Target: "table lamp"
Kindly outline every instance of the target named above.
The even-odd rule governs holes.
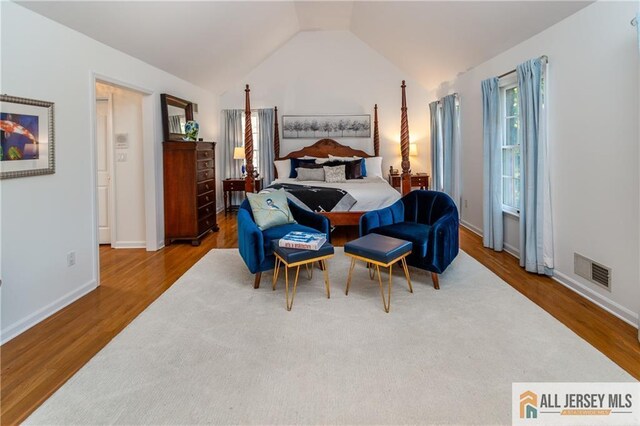
[[[418,155],[417,144],[415,143],[410,143],[410,156],[416,156]]]
[[[244,147],[235,147],[233,156],[234,160],[243,160],[245,159]],[[245,177],[246,171],[245,165],[243,161],[241,169],[242,169],[242,177]]]

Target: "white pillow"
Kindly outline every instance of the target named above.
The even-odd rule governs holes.
[[[333,160],[330,158],[315,158],[315,163],[318,164],[323,164],[327,162],[328,162]]]
[[[340,157],[329,154],[329,160],[332,161],[352,161],[357,160],[363,158],[358,156],[346,157]]]
[[[287,159],[283,160],[278,160],[274,161],[274,164],[276,168],[278,177],[279,179],[288,178],[289,178],[291,171],[291,161],[290,159]]]
[[[384,179],[382,171],[382,157],[369,157],[364,159],[365,161],[365,165],[366,169],[367,177],[372,177],[376,176]]]

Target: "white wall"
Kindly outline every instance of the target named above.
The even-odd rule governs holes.
[[[146,247],[146,236],[144,182],[143,122],[142,117],[143,94],[109,85],[98,83],[96,87],[96,96],[103,97],[112,97],[112,128],[111,133],[115,139],[117,135],[126,135],[128,142],[128,148],[119,148],[114,144],[114,150],[115,154],[113,176],[115,193],[112,198],[115,209],[115,221],[111,223],[116,225],[115,240],[111,242],[113,247],[117,248]],[[125,159],[118,159],[118,155],[126,155]]]
[[[598,2],[537,35],[460,76],[451,84],[444,85],[439,92],[458,91],[461,99],[462,160],[463,182],[462,197],[467,203],[462,212],[462,220],[471,227],[481,231],[483,223],[482,202],[482,115],[480,81],[507,72],[523,61],[546,54],[549,58],[549,135],[552,176],[552,203],[555,239],[556,276],[560,281],[599,303],[629,322],[637,325],[637,316],[640,311],[639,242],[639,134],[638,123],[640,115],[638,95],[639,73],[635,32],[629,24],[637,9],[636,3]],[[575,251],[613,268],[612,285],[609,292],[573,274],[573,255]],[[517,247],[517,229],[510,221],[507,231],[507,242]]]
[[[428,136],[429,129],[427,91],[379,54],[347,30],[325,32],[300,32],[247,75],[237,87],[229,88],[221,97],[221,108],[244,108],[244,82],[251,85],[251,107],[258,108],[277,106],[280,118],[284,115],[325,114],[371,114],[373,128],[373,107],[376,102],[379,107],[381,154],[384,158],[383,171],[386,176],[390,164],[400,170],[400,132],[401,82],[404,78],[407,83],[408,110],[411,141],[418,143],[418,157],[411,157],[413,172],[428,171]],[[281,155],[308,145],[316,140],[281,140]],[[345,139],[338,142],[373,153],[372,139]]]
[[[96,270],[95,187],[92,145],[93,131],[91,120],[94,106],[94,73],[152,92],[145,104],[152,113],[143,118],[153,131],[145,145],[145,185],[146,192],[152,194],[151,210],[157,213],[155,234],[159,244],[163,240],[161,126],[159,94],[166,92],[198,103],[202,138],[211,139],[218,134],[217,97],[206,91],[10,2],[1,2],[1,45],[2,57],[1,92],[16,96],[55,102],[55,137],[56,173],[53,175],[3,180],[1,213],[3,224],[1,239],[2,303],[0,316],[2,341],[6,341],[97,286],[98,275]],[[77,252],[77,264],[72,267],[66,267],[66,255],[72,250]]]

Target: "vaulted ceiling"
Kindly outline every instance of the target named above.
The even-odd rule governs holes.
[[[426,1],[422,2],[376,1],[297,1],[126,2],[27,1],[20,4],[103,43],[216,93],[220,93],[241,79],[268,56],[300,31],[348,30],[352,32],[370,46],[428,89],[453,78],[458,74],[483,62],[543,30],[588,5],[591,1],[502,1],[488,2],[466,1]]]

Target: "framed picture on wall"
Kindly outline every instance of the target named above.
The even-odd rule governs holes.
[[[371,119],[370,115],[286,115],[282,117],[283,123],[283,138],[288,139],[344,138],[367,138],[371,137]]]
[[[55,173],[54,148],[54,103],[51,102],[0,95],[0,179],[6,179]]]

